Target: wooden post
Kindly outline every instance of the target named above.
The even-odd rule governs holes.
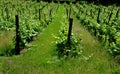
[[[69,20],[71,16],[71,5],[70,7],[69,16]]]
[[[38,15],[38,10],[35,6],[35,15],[34,19],[38,19],[38,17],[36,16],[38,16],[37,13]]]
[[[119,13],[120,9],[118,9],[116,14],[116,18],[119,18]]]
[[[103,12],[106,12],[106,8],[105,7]]]
[[[9,12],[7,7],[5,7],[6,15],[7,21],[9,21],[9,13],[7,12]]]
[[[67,7],[66,10],[67,18],[70,19],[71,13],[71,7],[70,7],[69,11]]]
[[[50,11],[49,15],[51,18],[52,13],[52,9],[54,8],[51,8]]]
[[[81,8],[79,8],[79,10],[77,14],[79,14],[81,10]]]
[[[40,0],[36,0],[36,2],[40,2]]]
[[[114,6],[113,6],[110,13],[108,20],[108,24],[109,23],[113,14]]]
[[[53,8],[50,9],[49,17],[52,22],[52,14]],[[48,23],[49,23],[49,22],[48,21]]]
[[[66,10],[67,18],[69,18],[69,15],[67,7]]]
[[[44,20],[46,23],[46,14],[44,14]]]
[[[87,11],[86,9],[85,19],[87,16]]]
[[[93,19],[93,14],[92,16],[93,12],[92,14],[92,8],[90,11],[90,15]]]
[[[70,44],[70,42],[72,30],[73,20],[71,17],[69,20],[69,28],[68,33],[67,44],[71,45]]]
[[[99,20],[100,14],[100,9],[99,7],[97,19],[97,23],[100,23],[100,18]]]
[[[44,20],[47,25],[48,25],[47,17],[45,13],[44,15]],[[46,25],[45,24],[45,26],[46,26]]]
[[[20,54],[20,47],[19,43],[20,41],[19,28],[19,19],[18,15],[15,16],[16,22],[16,39],[15,50],[15,54]]]
[[[59,8],[59,3],[56,10],[56,12],[57,12]]]
[[[111,19],[113,12],[111,10],[111,12],[108,19],[108,24]]]
[[[41,20],[41,9],[39,9],[39,20]]]

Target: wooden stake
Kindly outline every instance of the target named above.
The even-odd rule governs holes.
[[[70,42],[72,30],[73,20],[71,17],[69,20],[69,24],[68,37],[67,44],[69,44],[70,46]]]
[[[77,14],[80,14],[81,8],[79,8],[79,10]]]
[[[97,23],[100,23],[100,18],[99,20],[100,16],[100,7],[98,11]]]
[[[116,18],[119,18],[119,13],[120,9],[118,9],[116,14]]]
[[[69,16],[69,20],[71,16],[71,5],[70,7]]]
[[[53,8],[51,8],[50,11],[49,15],[51,18]]]
[[[39,20],[41,20],[41,9],[39,9]]]
[[[5,7],[6,15],[7,21],[9,21],[9,12],[7,7]]]
[[[113,12],[111,10],[111,12],[108,19],[108,24],[110,22]]]
[[[69,15],[67,7],[66,10],[67,18],[69,18]]]
[[[16,39],[15,50],[15,54],[20,54],[20,47],[19,43],[20,41],[19,28],[19,19],[18,15],[15,16],[16,20]]]

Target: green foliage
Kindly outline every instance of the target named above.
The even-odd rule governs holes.
[[[63,19],[64,21],[63,17],[65,14],[63,13],[65,10],[63,6],[64,5],[60,5],[60,6],[58,9],[57,15],[54,20],[49,27],[42,32],[42,34],[40,34],[37,40],[31,43],[31,45],[33,45],[27,52],[21,55],[10,57],[0,57],[0,74],[35,74],[33,73],[40,74],[60,74],[79,74],[77,73],[86,74],[90,73],[97,74],[101,73],[104,74],[115,74],[115,73],[119,74],[120,68],[115,71],[114,70],[115,67],[113,63],[114,63],[113,60],[111,60],[109,56],[106,56],[106,52],[105,54],[103,50],[102,52],[98,46],[94,46],[96,44],[97,45],[98,45],[95,41],[94,43],[94,38],[91,39],[88,37],[92,36],[89,34],[88,35],[88,31],[84,30],[84,26],[82,29],[80,26],[80,30],[83,30],[83,33],[82,32],[83,36],[85,33],[85,37],[86,39],[82,40],[86,43],[84,46],[84,54],[86,57],[86,61],[85,59],[80,57],[75,59],[73,58],[69,60],[65,60],[63,59],[61,60],[59,59],[55,56],[52,57],[51,54],[54,48],[54,43],[50,43],[55,40],[52,36],[51,38],[51,34],[58,35],[58,31],[60,28],[60,23]],[[87,38],[91,40],[89,41],[93,43],[90,44],[93,45],[93,47],[89,47],[89,44]],[[57,7],[57,4],[54,4],[54,7]],[[93,54],[90,58],[86,56],[90,56],[92,54],[93,52]],[[114,71],[114,73],[111,73],[111,71]],[[79,30],[78,33],[81,33]],[[85,31],[87,32],[87,35],[85,32]],[[21,1],[23,0],[19,0]],[[76,25],[75,23],[74,25]],[[76,34],[78,35],[80,34]],[[15,1],[17,0],[14,0]],[[79,26],[79,23],[78,24]],[[88,58],[90,59],[87,59]]]
[[[51,16],[47,15],[45,16],[47,17],[41,17],[41,19],[39,22],[38,18],[36,21],[36,16],[35,15],[31,16],[30,17],[27,13],[26,16],[27,17],[20,16],[20,38],[21,36],[20,46],[25,47],[23,46],[27,46],[29,42],[33,40],[33,37],[37,36],[39,32],[40,32],[51,23],[53,18],[53,13]],[[40,11],[42,12],[40,13],[43,14],[45,13],[41,13],[44,12],[48,12],[46,13],[50,12],[47,10],[51,8],[50,7],[48,8],[47,4],[46,7]],[[35,13],[37,13],[36,11]]]
[[[51,23],[53,18],[54,18],[54,16],[53,11],[50,16],[49,14],[50,12],[49,11],[51,8],[52,4],[45,3],[41,2],[39,3],[28,1],[17,1],[19,2],[13,1],[14,2],[10,1],[2,1],[1,4],[2,4],[0,8],[3,11],[0,11],[1,12],[3,13],[0,13],[1,17],[0,15],[0,30],[14,30],[15,32],[15,15],[17,14],[19,17],[19,24],[20,30],[19,28],[20,38],[20,48],[22,48],[28,46],[28,43],[33,40],[33,38],[37,36],[39,33],[40,32]],[[9,13],[6,12],[6,7],[9,11]],[[39,12],[39,8],[41,10],[40,12],[40,16],[39,14],[38,16]],[[17,37],[14,37],[14,45],[15,43],[15,38]],[[5,50],[5,52],[9,51],[10,50]],[[9,18],[7,21],[8,16],[9,14]],[[43,14],[46,14],[44,17]],[[39,20],[39,15],[40,17],[40,18]]]
[[[20,40],[21,45],[19,46],[27,46],[28,42],[32,41],[33,39],[33,37],[37,36],[38,32],[40,32],[42,29],[41,23],[37,22],[39,21],[34,20],[33,21],[31,17],[30,19],[30,16],[28,20],[26,16],[26,19],[22,18],[20,21],[20,32],[21,42]]]
[[[119,14],[117,12],[119,8],[120,7],[114,6],[110,6],[106,7],[102,6],[98,6],[89,4],[85,4],[86,3],[82,4],[75,4],[77,5],[72,7],[73,9],[73,11],[76,16],[80,21],[82,25],[83,25],[94,35],[107,46],[109,50],[108,50],[113,56],[117,56],[120,55],[120,37],[119,33],[120,31],[120,27],[119,22],[120,18],[116,18],[116,13],[119,17]],[[99,19],[100,23],[99,24],[97,23],[98,13],[98,9],[102,10],[100,12]],[[90,15],[91,14],[93,15]]]
[[[66,23],[62,25],[60,30],[59,31],[59,36],[55,37],[56,39],[57,37],[57,41],[55,42],[57,47],[57,49],[56,49],[58,53],[59,58],[62,57],[75,57],[79,56],[82,52],[81,48],[82,50],[81,41],[81,37],[76,38],[73,33],[72,33],[70,41],[70,44],[67,43],[67,39],[68,33],[67,25],[66,24],[68,23]]]

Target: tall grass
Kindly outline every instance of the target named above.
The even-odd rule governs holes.
[[[12,31],[0,31],[0,55],[3,56],[3,55],[8,56],[12,54],[11,51],[14,47],[13,42],[14,37],[13,39],[14,35],[14,32]]]

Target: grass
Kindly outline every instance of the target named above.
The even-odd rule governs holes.
[[[0,47],[5,46],[3,45],[7,45],[12,42],[12,41],[14,34],[12,31],[0,31]]]
[[[13,31],[0,31],[0,55],[6,55],[9,53],[8,49],[9,50],[13,48],[12,42],[13,44],[14,35],[15,35]]]
[[[90,57],[86,64],[87,65],[87,69],[86,66],[81,69],[86,70],[86,73],[83,74],[87,74],[88,71],[90,74],[101,74],[99,73],[104,74],[114,74],[115,72],[116,67],[117,69],[116,64],[115,62],[108,53],[106,48],[98,41],[97,40],[95,37],[90,34],[91,33],[87,31],[86,28],[81,25],[80,24],[78,20],[76,19],[75,18],[74,27],[74,32],[76,35],[77,37],[80,33],[82,35],[82,39],[83,39],[82,43],[83,49],[83,57]],[[120,73],[118,69],[117,72],[118,72]]]
[[[31,47],[25,50],[28,50],[20,55],[9,57],[0,57],[0,74],[119,74],[118,71],[120,71],[119,69],[116,69],[116,65],[105,49],[104,46],[100,45],[102,44],[96,40],[83,26],[81,26],[77,19],[74,19],[74,21],[73,32],[74,32],[76,36],[82,35],[82,39],[83,39],[82,43],[83,49],[83,53],[80,58],[75,58],[77,59],[72,58],[68,60],[60,59],[62,60],[57,59],[57,56],[53,55],[54,54],[55,44],[53,43],[55,40],[55,38],[51,35],[57,35],[60,28],[61,22],[62,21],[64,21],[63,17],[64,17],[65,10],[63,5],[60,5],[58,12],[56,14],[55,18],[51,24],[37,37],[37,40],[30,43]]]
[[[60,9],[59,9],[57,14],[60,14],[58,15],[57,15],[54,21],[39,35],[37,41],[31,43],[32,47],[26,50],[28,50],[27,52],[17,56],[9,57],[0,58],[1,59],[3,60],[1,61],[0,61],[2,64],[2,68],[0,68],[0,70],[4,73],[14,74],[15,72],[15,74],[20,72],[20,74],[23,73],[30,73],[28,72],[33,73],[31,72],[35,73],[36,71],[36,69],[38,69],[37,71],[41,73],[42,73],[44,72],[41,72],[45,70],[44,64],[45,65],[50,62],[48,61],[51,60],[51,53],[55,47],[53,43],[52,43],[55,39],[52,35],[52,34],[56,34],[54,35],[58,34],[58,33],[61,23],[60,21],[64,20],[62,19],[63,11],[59,11],[64,7],[62,5]],[[5,58],[7,59],[4,59]],[[43,70],[42,69],[43,67]],[[39,70],[40,69],[42,70]]]

